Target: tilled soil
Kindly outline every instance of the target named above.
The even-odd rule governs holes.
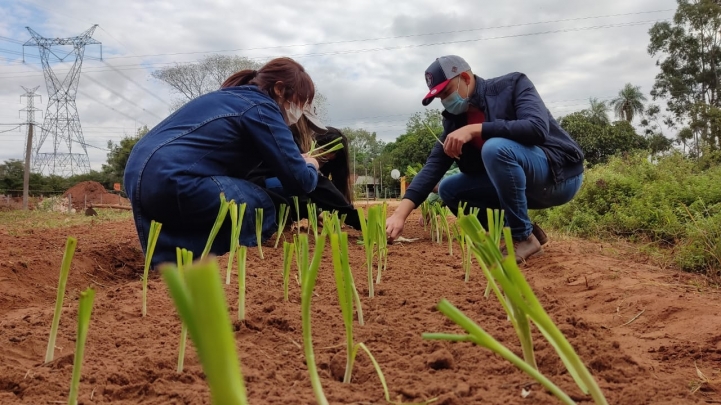
[[[80,404],[210,404],[209,392],[190,339],[183,374],[176,374],[180,324],[165,287],[157,274],[150,276],[147,317],[141,317],[141,283],[143,256],[130,218],[109,223],[20,232],[0,231],[0,404],[50,404],[67,402],[75,344],[78,294],[89,285],[97,289],[83,365]],[[682,404],[721,403],[721,322],[719,293],[706,285],[701,277],[655,267],[615,246],[552,236],[543,254],[529,260],[523,270],[544,306],[596,377],[610,404]],[[421,240],[391,245],[388,266],[373,298],[369,298],[362,247],[355,243],[358,233],[349,229],[351,267],[362,298],[365,326],[354,325],[356,342],[364,342],[382,367],[393,402],[421,402],[436,398],[435,404],[554,404],[561,403],[518,369],[488,350],[468,343],[452,343],[422,340],[422,332],[461,332],[434,307],[444,297],[520,356],[520,347],[513,328],[495,297],[483,298],[486,282],[475,265],[469,282],[465,282],[457,243],[450,257],[447,243],[433,244],[413,214],[402,236]],[[250,402],[256,404],[315,404],[303,353],[299,289],[295,279],[291,280],[290,303],[282,300],[282,248],[265,247],[265,260],[260,260],[256,247],[248,250],[247,321],[237,322],[237,271],[225,289]],[[313,341],[325,393],[332,404],[385,404],[382,386],[367,356],[360,350],[350,384],[341,383],[345,363],[345,334],[337,300],[330,254],[327,248],[312,305]],[[70,273],[53,363],[43,364],[53,312],[60,264],[67,236],[78,237],[78,246]],[[575,385],[555,352],[534,329],[535,354],[541,371],[580,403],[593,403]],[[221,257],[223,280],[227,257]],[[703,383],[696,367],[708,380]]]

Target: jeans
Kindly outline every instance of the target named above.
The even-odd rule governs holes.
[[[486,171],[478,174],[468,174],[462,173],[443,179],[439,186],[439,195],[443,201],[455,215],[458,215],[459,202],[467,202],[466,214],[471,206],[480,208],[479,219],[482,225],[487,229],[487,208],[504,210],[505,225],[510,227],[514,240],[526,240],[532,232],[532,224],[528,215],[528,209],[543,209],[565,204],[573,199],[582,185],[583,173],[555,185],[545,153],[538,147],[524,145],[505,138],[492,138],[484,142],[481,155]]]
[[[263,208],[261,243],[269,239],[277,229],[275,208],[269,197],[262,188],[246,180],[224,176],[213,176],[204,178],[182,180],[193,183],[193,192],[185,195],[178,195],[169,187],[150,181],[141,181],[140,192],[130,194],[137,232],[145,252],[151,221],[154,220],[162,224],[151,263],[151,268],[157,268],[160,264],[168,262],[176,263],[176,247],[185,248],[193,252],[195,258],[199,258],[204,248],[220,208],[220,193],[223,192],[227,201],[234,200],[239,205],[245,203],[246,207],[241,225],[240,244],[249,247],[257,246],[255,209]],[[210,253],[220,256],[228,252],[231,245],[231,222],[229,212],[211,247]],[[180,204],[167,203],[174,200],[182,201]]]

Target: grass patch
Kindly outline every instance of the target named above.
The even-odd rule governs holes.
[[[531,211],[531,217],[541,225],[576,236],[587,238],[599,237],[617,239],[621,237],[631,242],[645,244],[644,250],[658,256],[660,252],[665,252],[671,262],[683,270],[717,276],[721,268],[721,175],[721,165],[703,169],[694,161],[677,154],[664,157],[651,161],[642,153],[611,158],[607,164],[599,165],[586,171],[583,186],[574,200],[563,206],[541,211]]]
[[[16,235],[32,233],[37,230],[71,227],[79,225],[92,225],[124,220],[132,220],[132,213],[128,210],[97,209],[98,216],[86,216],[81,213],[72,214],[55,212],[31,211],[16,210],[12,211],[4,211],[0,212],[0,230],[5,231],[12,235]]]

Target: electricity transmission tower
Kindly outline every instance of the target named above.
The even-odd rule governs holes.
[[[26,97],[27,107],[19,111],[26,112],[27,116],[26,124],[28,128],[26,139],[26,148],[23,185],[23,209],[28,210],[29,192],[29,183],[32,145],[33,139],[33,128],[35,124],[34,116],[36,111],[41,111],[33,106],[35,97],[39,97],[41,96],[35,93],[40,86],[31,89],[21,86],[26,92],[26,93],[20,97]]]
[[[102,44],[91,37],[97,24],[78,36],[66,38],[45,38],[27,26],[32,38],[23,45],[23,62],[24,60],[24,46],[38,46],[48,93],[48,102],[43,124],[39,136],[33,145],[34,155],[32,166],[34,172],[61,175],[71,175],[90,172],[89,160],[75,101],[79,82],[82,63],[86,45],[97,44],[101,45],[100,55],[102,60]],[[70,70],[61,81],[50,66],[51,55],[59,61],[70,65]],[[52,139],[52,152],[40,152],[49,135]],[[81,153],[73,153],[73,143],[77,143],[81,149]],[[58,46],[73,46],[71,52]]]

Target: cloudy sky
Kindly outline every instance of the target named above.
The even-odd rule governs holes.
[[[437,56],[454,53],[464,57],[480,77],[491,77],[518,70],[530,76],[555,117],[585,108],[590,96],[605,100],[612,99],[627,81],[639,86],[647,95],[657,72],[654,59],[647,54],[648,30],[654,22],[670,19],[677,4],[674,0],[635,0],[577,1],[567,0],[487,2],[447,0],[441,2],[424,0],[398,2],[350,0],[344,5],[337,1],[283,0],[264,2],[241,0],[168,1],[32,0],[1,0],[0,11],[0,161],[24,157],[24,133],[14,127],[26,118],[20,115],[22,87],[39,87],[36,106],[44,111],[35,119],[41,122],[47,101],[47,92],[37,48],[25,47],[26,62],[22,64],[23,43],[31,38],[26,26],[45,37],[73,37],[98,24],[93,37],[102,43],[102,61],[98,44],[86,48],[77,98],[77,105],[92,168],[99,169],[106,157],[107,140],[117,141],[141,125],[153,126],[166,116],[175,96],[167,86],[151,77],[151,72],[163,66],[192,61],[213,53],[242,55],[262,61],[278,56],[292,56],[305,65],[328,102],[329,125],[368,129],[388,142],[403,133],[409,115],[424,110],[420,100],[427,91],[423,71]],[[41,152],[52,151],[52,140],[48,137]],[[63,78],[68,67],[53,65]],[[441,103],[435,100],[428,108],[439,108]],[[82,151],[76,143],[73,151]]]

